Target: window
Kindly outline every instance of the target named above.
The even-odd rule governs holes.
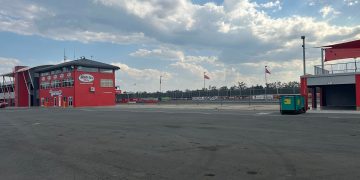
[[[77,70],[78,68],[78,71],[89,72],[98,72],[98,68],[92,68],[88,67],[78,66]]]
[[[50,87],[50,83],[48,82],[43,82],[40,84],[40,88],[43,89],[49,89]]]
[[[101,84],[100,86],[103,87],[114,87],[113,80],[111,79],[102,79],[100,80]]]
[[[113,70],[111,69],[100,69],[100,72],[103,73],[113,73]]]
[[[51,74],[48,72],[44,72],[46,73],[41,73],[40,76],[47,76]]]
[[[67,78],[69,79],[64,79],[62,82],[62,87],[70,87],[74,86],[74,82],[73,78]]]
[[[59,80],[55,80],[55,88],[63,87],[62,86],[61,81]]]
[[[62,70],[63,73],[67,72],[71,72],[72,70],[72,68],[68,67],[63,67]]]
[[[51,87],[54,88],[58,88],[62,86],[62,85],[60,81],[61,80],[53,80],[51,83]]]

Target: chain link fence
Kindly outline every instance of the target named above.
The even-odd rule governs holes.
[[[133,100],[136,101],[142,100],[161,101],[165,102],[166,101],[220,101],[257,101],[261,102],[262,101],[277,102],[280,95],[289,94],[299,94],[300,90],[297,86],[292,88],[266,89],[257,89],[253,88],[241,89],[234,89],[236,90],[226,89],[201,90],[185,91],[169,91],[161,93],[160,92],[152,93],[141,92],[121,94],[117,95],[117,102],[128,102]]]

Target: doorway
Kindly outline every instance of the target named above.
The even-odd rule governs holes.
[[[69,96],[71,97],[68,97],[68,106],[71,107],[73,106],[73,97]]]

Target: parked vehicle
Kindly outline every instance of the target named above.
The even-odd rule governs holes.
[[[0,101],[0,108],[5,108],[8,104],[9,103],[3,102]]]

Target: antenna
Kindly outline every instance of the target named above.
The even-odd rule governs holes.
[[[64,47],[64,62],[66,62],[66,52]]]
[[[74,47],[74,51],[73,56],[74,56],[73,58],[75,61],[75,52],[76,52]]]

